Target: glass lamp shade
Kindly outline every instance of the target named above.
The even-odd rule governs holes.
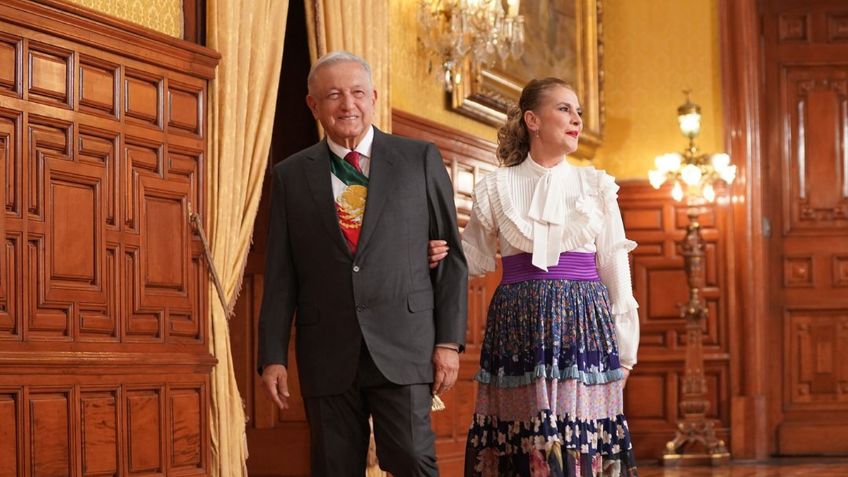
[[[702,173],[701,169],[697,166],[693,164],[688,164],[682,168],[680,175],[682,179],[687,185],[692,186],[696,185],[700,182],[702,177]]]
[[[684,196],[684,192],[682,187],[680,183],[676,181],[672,190],[672,196],[674,200],[678,202],[682,200]]]
[[[691,138],[697,136],[700,131],[700,121],[701,117],[699,112],[692,112],[678,116],[679,126],[683,135]]]
[[[667,178],[667,172],[657,169],[653,169],[649,171],[649,181],[654,189],[659,189],[666,180]]]

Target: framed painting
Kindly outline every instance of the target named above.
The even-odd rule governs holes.
[[[525,37],[524,54],[518,59],[509,58],[505,63],[498,62],[493,68],[475,65],[468,61],[463,65],[459,79],[450,96],[452,110],[498,127],[505,121],[507,108],[517,103],[522,87],[532,79],[554,76],[564,79],[575,87],[584,113],[584,129],[578,150],[574,156],[581,159],[591,159],[602,142],[604,121],[602,52],[602,0],[537,0],[520,2],[520,13],[525,17]]]

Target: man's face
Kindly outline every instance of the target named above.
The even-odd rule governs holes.
[[[343,61],[323,67],[315,73],[307,100],[308,105],[319,122],[333,141],[352,150],[364,136],[372,121],[377,95],[372,85],[368,74],[359,63],[351,61]]]

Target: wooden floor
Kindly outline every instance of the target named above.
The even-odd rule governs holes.
[[[694,467],[672,469],[642,464],[639,468],[639,477],[814,477],[848,477],[848,458],[806,458],[804,459],[778,459],[765,463],[754,463],[736,462],[724,467]]]

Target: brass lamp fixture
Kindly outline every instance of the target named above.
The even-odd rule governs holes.
[[[673,182],[672,195],[677,202],[686,198],[688,223],[686,235],[680,243],[689,290],[688,302],[681,305],[681,317],[686,321],[686,345],[685,366],[680,403],[682,418],[678,422],[675,437],[667,443],[662,462],[667,466],[704,465],[718,465],[727,463],[731,457],[723,441],[715,436],[715,420],[706,417],[709,406],[704,368],[702,324],[706,321],[708,310],[701,296],[704,285],[704,245],[697,216],[704,212],[704,205],[716,200],[716,186],[729,186],[736,177],[736,166],[730,164],[730,157],[724,153],[711,154],[701,153],[693,141],[700,131],[700,107],[689,100],[689,91],[684,91],[687,102],[678,108],[678,118],[680,130],[689,140],[688,147],[681,153],[664,154],[656,158],[656,168],[649,172],[649,181],[657,190],[667,181]]]
[[[508,57],[518,58],[523,54],[524,38],[524,17],[518,14],[520,0],[421,0],[418,15],[418,21],[422,32],[419,36],[424,46],[437,57],[440,64],[438,78],[447,92],[453,91],[453,86],[461,82],[460,69],[467,59],[478,65],[493,66],[498,57],[503,63]]]

